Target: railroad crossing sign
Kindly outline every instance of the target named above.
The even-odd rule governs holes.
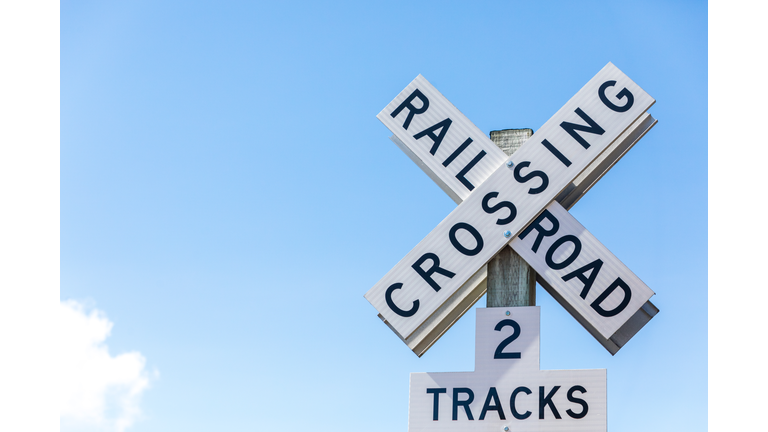
[[[539,273],[539,282],[613,355],[658,311],[648,300],[654,293],[575,220],[559,202],[571,206],[656,122],[646,111],[655,101],[610,62],[514,154],[508,158],[475,126],[422,77],[418,77],[377,116],[395,135],[394,141],[460,205],[365,295],[386,323],[417,355],[421,355],[485,293],[485,263],[508,243]]]
[[[539,364],[540,308],[533,306],[527,307],[477,309],[476,326],[475,372],[441,373],[412,373],[410,378],[409,415],[409,431],[555,431],[606,431],[606,369],[540,371]]]

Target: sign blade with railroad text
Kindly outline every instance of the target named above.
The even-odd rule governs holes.
[[[532,138],[481,184],[472,183],[472,169],[483,168],[481,152],[474,156],[456,174],[457,181],[470,191],[465,200],[373,287],[365,296],[395,331],[406,338],[427,319],[491,258],[526,226],[586,167],[654,103],[654,99],[610,62],[534,134]],[[477,128],[454,120],[458,111],[451,104],[431,106],[427,95],[418,89],[413,82],[384,109],[383,114],[400,124],[400,130],[394,129],[398,138],[404,142],[422,140],[429,145],[431,154],[437,155],[443,143],[459,143],[441,163],[445,166],[457,161],[471,146],[472,142],[485,137]]]
[[[581,322],[600,334],[604,339],[609,339],[631,319],[648,301],[655,293],[603,245],[557,202],[553,201],[510,245],[549,285],[548,291]]]
[[[475,372],[425,373],[412,373],[410,377],[409,396],[409,431],[460,431],[465,432],[498,431],[605,431],[607,427],[607,378],[605,369],[583,370],[539,370],[540,307],[533,306],[506,308],[476,308]]]
[[[534,225],[536,236],[526,243],[518,237],[509,244],[536,270],[539,282],[613,355],[635,334],[623,327],[632,319],[645,319],[636,331],[656,313],[645,312],[657,310],[648,300],[654,294],[640,279],[592,235],[557,201],[552,201]],[[459,204],[470,193],[463,183],[454,181],[459,170],[451,168],[451,164],[438,163],[440,153],[432,154],[429,145],[417,140],[407,144],[394,137],[393,141],[404,152],[431,178]],[[655,124],[655,120],[646,112],[614,143],[616,160]],[[488,162],[502,165],[508,157],[491,140],[483,138],[472,142],[472,153],[485,154]],[[420,92],[435,106],[447,106],[455,110],[452,104],[420,75],[416,80]],[[420,329],[404,341],[420,356],[434,341],[423,340],[431,335],[440,336],[442,332],[425,332]],[[568,261],[547,259],[549,251],[554,245],[558,253],[569,252]],[[491,174],[490,169],[475,173],[473,180],[480,184]],[[458,124],[472,123],[456,109],[452,118]],[[448,326],[455,321],[456,317],[446,314],[449,319],[442,326]],[[465,295],[478,295],[471,289],[464,289]],[[588,184],[580,184],[573,188],[586,189]],[[621,329],[624,338],[613,337]],[[606,310],[601,304],[616,303]],[[589,166],[588,170],[598,170],[601,166]],[[394,122],[393,132],[400,126]],[[469,280],[470,284],[478,284],[477,280]],[[572,272],[582,268],[582,274]],[[450,147],[442,154],[449,154]],[[601,162],[602,156],[594,162]]]
[[[422,162],[431,172],[440,173],[441,186],[457,203],[465,200],[476,186],[482,183],[500,166],[507,160],[507,156],[482,132],[420,74],[377,116]]]

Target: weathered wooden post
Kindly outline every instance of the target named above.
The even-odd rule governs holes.
[[[486,294],[487,307],[535,306],[536,280],[536,273],[511,247],[504,247],[497,255],[488,262],[487,295]],[[491,131],[490,138],[497,146],[509,156],[513,154],[533,133],[533,129],[508,129],[497,131]]]

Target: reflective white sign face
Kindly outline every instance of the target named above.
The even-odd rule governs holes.
[[[489,431],[498,432],[507,427],[509,431],[606,431],[606,369],[539,371],[539,307],[529,307],[477,309],[475,372],[439,373],[411,373],[409,394],[409,431]]]
[[[479,269],[538,215],[553,199],[566,186],[631,124],[655,102],[651,97],[613,65],[609,63],[549,120],[524,145],[481,184],[472,183],[472,171],[484,157],[474,156],[457,174],[457,180],[472,191],[462,203],[370,290],[365,296],[397,333],[406,338],[427,319]],[[480,135],[473,131],[471,123],[452,119],[455,107],[443,104],[431,105],[428,97],[412,83],[382,111],[401,126],[392,130],[402,142],[423,140],[436,152],[448,137],[459,136],[454,142],[470,143],[462,150],[463,143],[450,153],[442,163],[449,164],[458,159]],[[420,123],[423,117],[431,120]]]
[[[654,293],[632,272],[560,205],[553,201],[510,245],[575,311],[579,316],[587,320],[605,339],[609,338],[633,316],[648,300]]]
[[[424,164],[432,172],[440,172],[441,186],[457,202],[463,201],[478,185],[482,183],[500,166],[507,160],[507,156],[481,131],[471,122],[420,74],[384,109],[377,116]]]

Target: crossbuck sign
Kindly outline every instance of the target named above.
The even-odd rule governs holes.
[[[654,293],[570,215],[559,201],[575,202],[574,185],[583,193],[656,122],[646,111],[656,101],[610,62],[529,139],[514,155],[508,157],[420,75],[377,116],[396,136],[392,139],[437,182],[459,205],[365,295],[384,321],[419,357],[465,312],[485,293],[485,264],[506,245],[513,247],[539,275],[538,281],[613,355],[658,311],[648,300]]]

